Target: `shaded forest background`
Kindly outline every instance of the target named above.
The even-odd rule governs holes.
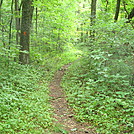
[[[133,0],[63,0],[10,0],[0,0],[0,94],[0,121],[0,133],[25,133],[29,132],[34,133],[40,133],[54,129],[51,107],[49,103],[49,95],[48,83],[52,78],[55,71],[65,64],[72,62],[73,63],[63,80],[62,85],[65,89],[70,104],[76,113],[76,120],[81,121],[92,122],[99,133],[111,133],[115,134],[120,133],[132,133],[133,125],[133,115],[134,111],[133,106],[134,72],[134,4]]]

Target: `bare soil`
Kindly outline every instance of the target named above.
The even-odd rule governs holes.
[[[89,128],[91,125],[87,123],[81,123],[76,121],[74,117],[74,113],[72,109],[69,106],[66,100],[66,96],[64,91],[61,87],[60,84],[63,76],[65,72],[69,66],[70,64],[63,66],[61,69],[56,72],[54,77],[51,83],[50,84],[50,96],[52,97],[51,104],[54,110],[54,118],[56,119],[55,123],[58,124],[60,124],[64,127],[62,128],[68,132],[68,134],[97,134],[93,129]],[[66,134],[63,132],[53,132],[53,134]]]

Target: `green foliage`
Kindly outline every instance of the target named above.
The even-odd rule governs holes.
[[[34,4],[38,9],[38,20],[39,18],[38,25],[38,34],[33,34],[36,32],[34,28],[33,30],[32,43],[33,50],[36,51],[36,50],[42,54],[45,53],[54,51],[63,52],[65,46],[67,45],[72,41],[70,41],[75,35],[74,36],[75,28],[76,28],[74,25],[75,17],[75,13],[74,13],[76,5],[76,2],[68,0],[64,1],[60,1],[54,0],[56,1],[35,1]],[[36,16],[33,21],[35,22]]]
[[[0,121],[1,119],[0,128],[0,133],[29,133],[27,132],[34,133],[43,133],[47,132],[47,128],[51,130],[56,131],[54,127],[52,122],[53,120],[51,116],[52,114],[50,104],[49,106],[48,85],[49,81],[51,80],[54,73],[56,71],[61,68],[64,64],[67,64],[73,61],[80,56],[81,52],[76,49],[74,49],[70,48],[70,52],[62,53],[52,52],[45,55],[38,54],[32,53],[37,56],[37,59],[33,59],[40,62],[38,63],[37,64],[34,60],[34,66],[23,66],[18,64],[14,62],[10,62],[8,65],[2,64],[1,63],[0,70],[1,70],[0,75],[0,89],[1,87],[0,96],[0,104],[1,102],[0,109],[1,109],[0,114]],[[63,133],[67,133],[63,128],[57,127],[58,130]]]
[[[116,75],[110,74],[110,68],[106,68],[102,67],[101,69],[100,65],[101,63],[96,60],[102,61],[101,56],[96,57],[95,55],[92,55],[91,59],[87,58],[88,57],[84,58],[81,59],[73,65],[72,66],[69,70],[64,79],[63,86],[66,90],[67,96],[68,96],[68,100],[70,104],[73,108],[76,113],[76,118],[80,121],[86,121],[93,122],[94,125],[98,128],[97,130],[102,133],[111,133],[115,134],[120,133],[131,133],[133,129],[133,111],[134,113],[133,104],[133,99],[132,95],[134,90],[134,88],[130,86],[128,80],[126,80],[126,76],[118,74]]]
[[[55,124],[55,126],[53,128],[53,132],[65,134],[67,134],[69,133],[65,130],[64,130],[62,125],[60,124]]]
[[[132,24],[126,23],[128,14],[124,10],[124,6],[123,1],[129,14],[133,7],[133,0],[128,0],[122,1],[120,10],[119,21],[113,24],[113,18],[116,6],[116,0],[110,0],[98,0],[97,3],[97,18],[95,26],[90,26],[90,1],[82,0],[37,0],[33,2],[33,6],[35,7],[31,30],[30,54],[31,66],[25,66],[19,65],[15,62],[18,62],[20,49],[19,42],[20,35],[18,37],[18,44],[16,38],[16,34],[20,34],[20,28],[17,32],[16,25],[16,17],[21,20],[21,11],[18,13],[14,12],[15,5],[11,6],[13,1],[4,0],[0,8],[0,90],[0,110],[0,133],[45,133],[47,128],[52,127],[51,110],[49,105],[48,88],[46,83],[51,79],[55,71],[59,69],[65,64],[67,64],[76,60],[64,80],[63,84],[66,90],[70,104],[76,113],[77,113],[76,118],[81,121],[91,121],[96,127],[99,132],[104,133],[111,133],[115,134],[120,133],[132,133],[133,121],[133,98],[132,98],[134,82],[134,62],[133,64],[134,58],[133,51],[134,45]],[[57,132],[68,133],[59,126],[55,126],[55,131]],[[96,32],[93,40],[90,36],[91,30]],[[84,57],[80,59],[81,55]],[[19,7],[21,7],[19,2]]]
[[[89,47],[82,58],[73,63],[63,80],[63,86],[66,90],[66,93],[68,97],[68,101],[76,113],[76,117],[78,121],[85,121],[92,122],[96,128],[99,133],[109,134],[132,133],[133,129],[133,119],[134,121],[133,115],[134,111],[133,107],[134,99],[133,101],[134,83],[133,70],[134,66],[133,61],[133,31],[130,26],[125,25],[124,20],[117,23],[106,22],[102,20],[99,20],[95,23],[99,25],[94,26],[96,33],[95,41],[89,41],[83,43],[82,47],[87,46]],[[81,48],[81,42],[79,47]]]
[[[44,133],[46,128],[52,126],[51,110],[48,102],[49,98],[48,96],[47,79],[45,79],[47,73],[42,70],[39,69],[41,68],[35,68],[31,66],[24,66],[16,64],[12,64],[7,68],[2,68],[1,66],[0,85],[1,90],[0,93],[0,121],[1,119],[0,126],[0,133],[29,133]]]

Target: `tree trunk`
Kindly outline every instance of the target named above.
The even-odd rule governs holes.
[[[36,37],[38,33],[38,8],[36,6]]]
[[[22,7],[22,15],[21,28],[20,43],[20,51],[19,60],[21,64],[29,64],[30,56],[29,54],[30,50],[29,45],[30,47],[29,41],[30,43],[30,30],[32,21],[32,17],[34,8],[32,5],[33,0],[23,0]]]
[[[1,0],[0,3],[0,8],[1,8],[3,1],[4,0]]]
[[[20,23],[20,16],[19,18],[20,14],[19,4],[19,0],[15,0],[15,16],[16,30],[16,45],[20,44],[19,43],[19,37]]]
[[[1,11],[2,3],[3,5],[3,0],[1,0],[0,3],[0,23],[1,21],[2,15]]]
[[[126,21],[126,23],[130,23],[133,29],[134,29],[133,22],[131,22],[131,20],[134,16],[134,7],[129,14],[129,12],[128,12],[126,8],[126,4],[125,1],[123,1],[124,9],[128,17],[128,21]]]
[[[120,4],[121,0],[117,0],[116,9],[114,20],[116,22],[118,19],[120,8]]]
[[[128,16],[128,18],[129,20],[133,18],[134,16],[134,8],[133,8]]]
[[[110,1],[106,0],[106,7],[105,11],[109,10],[108,9],[108,6],[109,2]]]
[[[90,22],[91,27],[95,25],[96,15],[96,8],[97,0],[92,0],[91,3],[91,15],[90,19],[91,23]],[[93,39],[95,35],[95,30],[91,30],[90,33],[90,35]]]
[[[12,36],[12,28],[13,16],[13,8],[14,0],[12,0],[11,7],[11,11],[12,15],[11,16],[9,26],[10,26],[9,29],[9,47],[8,48],[10,49],[11,40]]]

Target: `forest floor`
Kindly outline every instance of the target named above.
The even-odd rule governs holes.
[[[55,123],[58,124],[60,124],[63,128],[59,131],[61,132],[53,132],[53,134],[87,134],[85,133],[93,134],[97,134],[94,130],[90,128],[91,125],[87,123],[85,123],[77,122],[74,117],[74,114],[72,108],[70,108],[66,99],[66,96],[64,90],[60,85],[62,78],[67,70],[67,68],[71,65],[69,64],[64,66],[61,69],[56,72],[54,77],[51,83],[50,84],[50,96],[52,97],[51,102],[51,104],[54,110],[54,118],[56,119]]]

